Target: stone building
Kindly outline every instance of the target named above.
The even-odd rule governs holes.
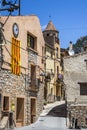
[[[72,56],[64,57],[64,81],[66,89],[66,95],[67,111],[67,119],[70,119],[68,120],[67,121],[67,125],[71,128],[87,127],[87,52],[82,52],[84,53],[77,54]]]
[[[47,102],[52,102],[57,100],[61,100],[62,94],[61,84],[60,79],[61,81],[62,79],[61,68],[60,63],[61,59],[60,61],[60,48],[59,33],[58,31],[53,24],[52,21],[49,21],[49,22],[46,28],[43,32],[43,34],[45,42],[45,54],[46,58],[45,65],[46,76],[45,85],[45,100],[49,101]],[[60,78],[61,76],[61,79]]]
[[[44,45],[44,41],[42,32],[40,24],[38,17],[34,15],[29,15],[31,16],[8,16],[10,17],[2,16],[0,18],[0,25],[2,25],[2,27],[0,31],[1,33],[0,40],[0,44],[2,44],[0,47],[0,117],[2,118],[12,112],[13,114],[13,119],[17,128],[19,126],[24,126],[34,122],[39,116],[42,111],[43,107],[44,93],[44,81],[40,74],[44,69],[44,65],[42,61],[42,56]]]

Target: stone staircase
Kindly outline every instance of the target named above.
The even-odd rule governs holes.
[[[8,116],[4,116],[0,122],[0,130],[6,130],[4,129],[8,127]]]

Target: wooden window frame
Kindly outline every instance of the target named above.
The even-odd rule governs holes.
[[[29,33],[27,33],[27,47],[29,47],[34,50],[37,50],[37,41],[35,36]]]
[[[80,87],[80,95],[83,96],[87,96],[87,82],[81,82],[79,83]]]
[[[10,101],[9,96],[4,96],[3,99],[3,111],[9,111],[9,104],[10,102],[9,103],[9,99]]]

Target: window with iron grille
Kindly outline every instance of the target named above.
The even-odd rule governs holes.
[[[80,85],[80,95],[87,95],[87,83],[79,83]]]

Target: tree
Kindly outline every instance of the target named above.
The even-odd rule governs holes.
[[[84,37],[80,37],[73,46],[73,48],[75,52],[75,53],[79,53],[83,51],[84,51],[84,46],[87,45],[87,36],[82,36]]]

